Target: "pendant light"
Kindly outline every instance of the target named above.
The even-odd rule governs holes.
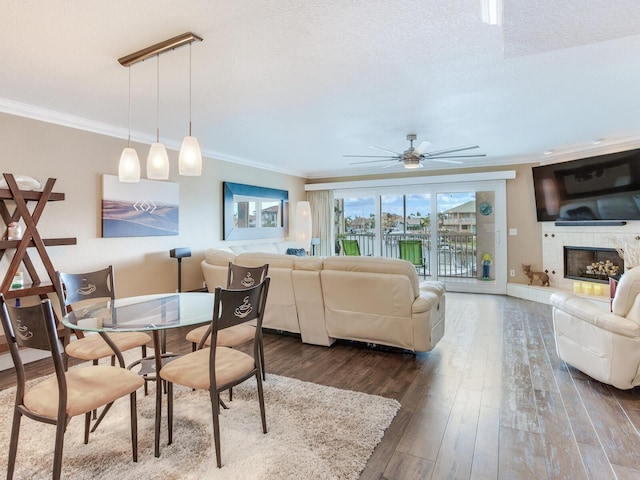
[[[119,181],[127,183],[136,183],[140,181],[140,162],[136,150],[131,147],[131,69],[129,65],[128,69],[129,79],[129,91],[128,108],[129,112],[128,123],[128,138],[127,147],[124,148],[121,155],[119,163]]]
[[[157,141],[151,145],[147,159],[147,178],[154,180],[167,180],[169,177],[169,164],[168,155],[165,146],[160,142],[159,133],[159,123],[160,83],[160,79],[159,54],[156,54],[157,60]]]
[[[179,155],[179,174],[186,176],[197,176],[201,175],[202,169],[202,155],[198,140],[192,134],[192,83],[191,42],[189,45],[189,134],[183,139]]]
[[[191,135],[191,43],[203,40],[192,32],[188,32],[183,34],[173,37],[117,59],[120,64],[127,67],[155,56],[157,60],[157,135],[156,142],[151,145],[147,159],[147,178],[155,180],[167,180],[169,176],[169,162],[166,147],[160,142],[159,131],[160,78],[159,55],[171,51],[179,47],[189,44],[190,48],[189,69],[189,135],[184,138],[179,159],[179,174],[184,175],[201,175],[201,168],[202,160],[200,148],[197,139]],[[122,181],[139,181],[139,162],[133,160],[133,155],[138,159],[134,149],[124,149],[120,165],[134,164],[131,170],[135,170],[135,162],[138,166],[137,180],[121,180]],[[123,172],[119,174],[122,179]],[[129,178],[135,178],[132,174]]]

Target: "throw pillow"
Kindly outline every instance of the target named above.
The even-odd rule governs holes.
[[[288,255],[301,256],[307,256],[307,255],[306,251],[302,248],[287,248],[286,254]]]

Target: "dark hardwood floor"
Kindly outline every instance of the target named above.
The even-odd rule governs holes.
[[[328,348],[302,344],[297,337],[274,334],[265,334],[265,352],[267,372],[336,387],[396,398],[403,406],[370,459],[360,479],[406,480],[411,479],[594,479],[640,479],[640,389],[622,391],[592,380],[559,360],[555,354],[550,306],[510,297],[473,294],[447,293],[446,334],[433,351],[416,355],[343,343]],[[183,331],[177,330],[168,335],[168,347],[174,352],[189,351]],[[0,372],[0,389],[13,384],[12,371]],[[40,361],[29,365],[31,377],[48,373]]]

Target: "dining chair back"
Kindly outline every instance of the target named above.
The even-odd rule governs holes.
[[[423,277],[426,277],[426,272],[425,257],[424,257],[422,240],[402,239],[398,240],[399,254],[401,259],[406,260],[413,264],[416,268],[416,270],[422,269]]]
[[[360,256],[361,254],[358,239],[342,239],[342,246],[344,255],[349,256]]]
[[[267,275],[269,266],[268,264],[256,267],[246,267],[229,262],[227,281],[227,289],[245,289],[254,286],[258,283],[261,283]]]
[[[115,299],[114,275],[113,268],[111,265],[103,269],[91,272],[77,274],[71,273],[57,272],[57,277],[60,281],[62,287],[58,293],[60,297],[61,305],[65,305],[68,310],[71,305],[76,304],[85,300],[106,299]]]
[[[38,304],[24,307],[10,306],[0,293],[0,319],[15,370],[17,380],[16,393],[8,457],[7,479],[14,477],[21,420],[24,415],[33,420],[56,426],[53,468],[53,479],[59,479],[61,475],[64,436],[67,425],[72,417],[85,414],[84,444],[88,443],[90,419],[91,412],[128,394],[130,399],[132,454],[133,462],[137,461],[137,431],[136,390],[144,384],[144,380],[135,373],[119,367],[103,365],[72,369],[66,373],[62,353],[62,348],[58,340],[56,322],[49,298]],[[27,386],[25,371],[20,348],[26,348],[49,351],[55,374],[32,386]]]
[[[165,365],[160,372],[160,377],[167,382],[169,445],[173,441],[173,385],[177,384],[196,389],[208,389],[211,404],[216,457],[218,469],[222,466],[221,460],[220,427],[219,423],[220,393],[233,387],[255,376],[263,433],[267,433],[266,419],[261,370],[262,330],[261,330],[270,279],[267,275],[261,283],[246,289],[224,289],[218,286],[215,290],[215,295],[211,334],[212,338],[211,347],[200,349],[185,355]],[[255,322],[253,345],[249,353],[236,349],[218,345],[216,341],[220,333],[226,329],[245,324],[248,322]],[[206,364],[208,368],[201,368]]]
[[[62,313],[67,313],[75,307],[89,300],[96,301],[102,299],[115,300],[115,284],[113,267],[111,266],[95,271],[82,273],[74,273],[56,272],[56,287]],[[101,335],[84,336],[81,331],[74,331],[78,341],[69,341],[68,336],[65,343],[65,352],[67,356],[92,361],[96,364],[100,358],[111,357],[114,365],[116,354],[140,346],[142,357],[146,357],[146,345],[152,340],[150,336],[143,332],[122,332],[110,334],[108,338],[113,342],[110,346]],[[118,351],[114,351],[114,344]]]
[[[264,281],[268,273],[269,264],[265,264],[257,267],[248,267],[239,265],[229,262],[227,280],[227,289],[246,289]],[[219,333],[217,340],[218,345],[235,348],[248,342],[253,339],[255,326],[245,323],[225,330]],[[211,345],[211,325],[208,324],[192,330],[186,334],[186,340],[192,343],[192,351]],[[266,375],[264,359],[264,353],[261,349],[260,353],[263,379],[266,379]],[[230,400],[232,400],[232,390],[229,390]]]

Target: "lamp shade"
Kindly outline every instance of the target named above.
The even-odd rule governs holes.
[[[147,178],[155,180],[167,180],[169,176],[169,161],[167,152],[165,146],[161,143],[153,143],[150,148],[147,160]]]
[[[312,228],[310,202],[306,201],[299,201],[296,206],[295,229],[295,240],[304,246],[305,250],[309,251],[311,244]]]
[[[179,174],[186,176],[199,176],[202,172],[202,156],[199,143],[196,137],[190,136],[185,136],[182,143],[179,155]]]
[[[136,150],[131,147],[125,147],[122,152],[119,163],[119,182],[136,183],[140,181],[140,165],[138,156]]]

